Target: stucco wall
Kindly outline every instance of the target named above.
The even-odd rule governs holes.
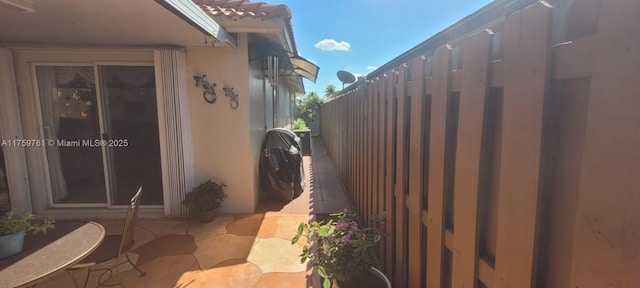
[[[188,85],[189,103],[193,138],[194,178],[196,184],[209,179],[225,183],[228,196],[221,208],[220,212],[247,213],[253,212],[257,203],[257,180],[255,153],[255,142],[250,131],[252,106],[260,103],[251,103],[249,89],[247,78],[249,80],[247,38],[245,34],[238,34],[238,47],[234,49],[203,47],[187,47],[187,73],[189,80],[194,75],[206,74],[210,83],[216,83],[217,101],[213,104],[206,103],[202,96],[203,89],[192,84]],[[234,110],[229,107],[229,98],[225,97],[222,89],[224,85],[232,86],[239,97],[239,108]]]

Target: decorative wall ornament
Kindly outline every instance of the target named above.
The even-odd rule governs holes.
[[[225,96],[230,97],[230,107],[235,110],[236,109],[239,107],[239,99],[238,101],[239,96],[236,92],[235,94],[233,87],[228,86],[224,85],[223,90],[225,94]]]
[[[194,79],[196,83],[196,87],[200,87],[200,86],[204,89],[203,93],[203,97],[206,102],[210,104],[211,104],[215,103],[217,99],[217,95],[216,94],[215,89],[217,85],[216,83],[209,83],[206,77],[206,74],[202,74],[202,76],[195,75],[193,78]],[[211,97],[206,96],[211,94]]]

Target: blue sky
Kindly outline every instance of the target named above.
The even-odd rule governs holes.
[[[307,94],[315,90],[322,97],[327,86],[333,83],[339,90],[343,87],[336,75],[337,71],[342,70],[365,75],[447,27],[491,2],[490,0],[322,0],[262,0],[272,4],[285,4],[289,6],[293,15],[292,23],[299,54],[319,66],[320,70],[316,83],[305,80],[305,89]]]

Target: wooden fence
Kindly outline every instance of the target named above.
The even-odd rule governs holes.
[[[540,2],[509,11],[517,1],[498,1],[397,58],[369,75],[367,82],[346,88],[342,96],[323,105],[321,112],[321,135],[357,211],[366,220],[374,213],[387,212],[386,238],[379,252],[382,266],[396,287],[563,287],[640,287],[640,0],[580,0]]]

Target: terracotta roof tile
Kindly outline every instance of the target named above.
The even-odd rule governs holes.
[[[232,18],[237,17],[241,18],[245,17],[260,18],[276,18],[280,17],[284,18],[288,30],[292,38],[293,52],[297,53],[297,48],[295,42],[291,21],[292,15],[288,6],[283,4],[274,5],[263,2],[251,2],[247,0],[191,0],[204,11],[215,17],[228,17]]]
[[[251,16],[252,17],[282,17],[287,20],[291,20],[291,13],[289,7],[283,4],[277,5],[273,5],[262,2],[252,2],[245,0],[193,0],[193,2],[201,7],[205,11],[214,16],[243,17]]]

